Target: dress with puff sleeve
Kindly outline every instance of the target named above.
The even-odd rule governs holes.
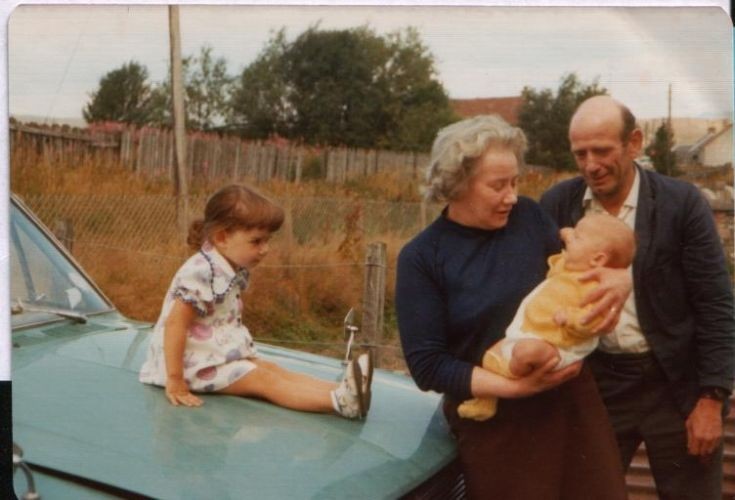
[[[175,275],[165,297],[161,314],[154,328],[146,359],[140,371],[139,380],[144,383],[165,386],[166,380],[165,356],[163,350],[164,325],[176,299],[190,305],[198,314],[188,330],[183,362],[183,376],[192,391],[208,392],[221,390],[249,372],[255,366],[249,359],[256,357],[256,350],[251,334],[241,320],[242,308],[241,293],[247,286],[249,279],[248,271],[244,268],[236,270],[211,244],[205,243],[199,252],[189,258]]]

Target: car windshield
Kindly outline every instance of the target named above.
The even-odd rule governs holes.
[[[87,314],[106,311],[112,308],[88,280],[48,238],[37,225],[16,206],[11,203],[9,240],[10,260],[10,297],[12,324],[13,328],[68,318],[84,320]]]

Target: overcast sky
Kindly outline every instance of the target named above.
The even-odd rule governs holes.
[[[181,16],[183,55],[195,55],[204,44],[211,46],[216,57],[225,57],[230,75],[238,74],[255,59],[273,31],[285,26],[289,41],[315,22],[323,29],[346,28],[368,25],[381,34],[414,25],[435,57],[438,76],[452,98],[490,97],[519,95],[524,86],[556,89],[563,73],[576,72],[585,83],[595,78],[617,98],[628,104],[639,118],[666,116],[668,84],[673,88],[672,115],[686,117],[731,118],[733,78],[732,26],[726,12],[719,8],[574,8],[438,7],[202,6],[182,5]],[[81,110],[105,73],[133,59],[147,66],[152,82],[166,79],[169,46],[167,7],[152,5],[24,5],[13,11],[9,23],[9,113],[54,118],[81,118]]]

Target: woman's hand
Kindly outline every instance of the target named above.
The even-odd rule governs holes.
[[[471,388],[473,396],[479,398],[491,396],[502,398],[521,398],[531,396],[555,387],[575,377],[580,373],[582,366],[582,361],[578,361],[558,371],[553,371],[558,362],[558,358],[553,358],[527,375],[516,379],[507,378],[478,367],[473,370]]]
[[[181,378],[168,377],[167,380],[165,390],[166,396],[170,403],[175,406],[179,406],[181,404],[188,407],[197,407],[202,405],[203,401],[198,397],[191,393],[188,386],[185,381]]]
[[[524,377],[513,380],[515,386],[512,395],[504,396],[511,398],[518,398],[530,396],[550,389],[559,385],[575,377],[580,373],[582,366],[582,360],[574,363],[558,371],[553,370],[558,363],[558,359],[554,358],[545,364],[536,369]]]
[[[584,297],[580,307],[590,304],[594,304],[591,310],[582,320],[583,326],[598,316],[602,318],[601,323],[595,328],[594,333],[598,334],[611,332],[618,323],[622,309],[633,287],[632,274],[629,269],[617,269],[598,267],[583,274],[579,279],[583,282],[593,280],[599,281],[599,285]]]

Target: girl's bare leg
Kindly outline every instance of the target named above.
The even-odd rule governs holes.
[[[331,392],[337,385],[305,375],[299,376],[274,364],[260,360],[253,360],[257,367],[230,385],[219,391],[220,393],[264,399],[274,404],[295,410],[324,413],[334,413]]]
[[[322,387],[324,390],[331,391],[337,388],[338,384],[337,382],[332,382],[309,375],[304,373],[292,371],[284,368],[274,363],[264,360],[259,359],[253,361],[259,366],[266,366],[276,372],[280,373],[285,378],[297,383],[311,384],[315,386]]]

